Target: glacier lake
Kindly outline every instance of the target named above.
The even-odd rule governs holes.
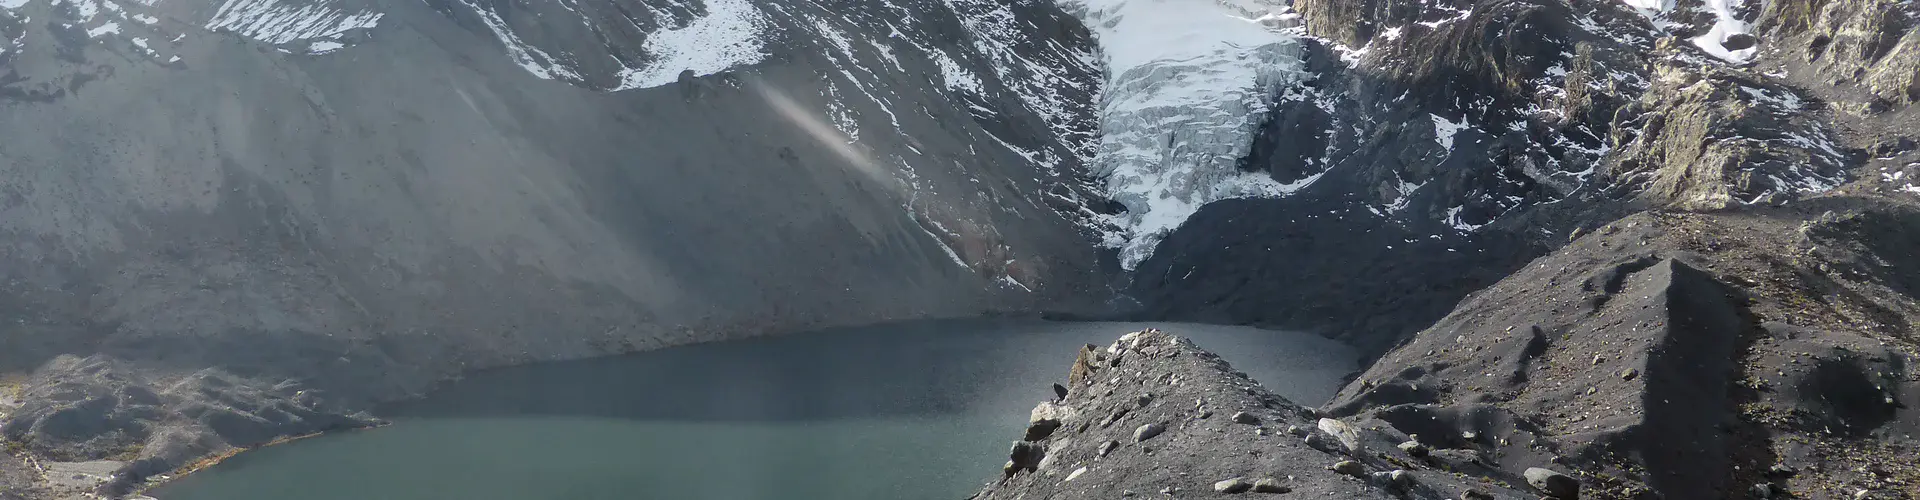
[[[1350,348],[1310,334],[1225,326],[1154,323],[1071,323],[1022,320],[911,321],[679,347],[622,356],[526,366],[477,373],[420,399],[381,409],[392,426],[323,436],[247,452],[146,493],[161,500],[456,499],[890,500],[967,498],[995,475],[1035,403],[1052,397],[1051,383],[1063,383],[1079,345],[1107,345],[1124,333],[1151,326],[1188,338],[1220,355],[1282,396],[1312,406],[1329,398],[1358,361]]]

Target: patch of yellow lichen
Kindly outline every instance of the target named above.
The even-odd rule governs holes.
[[[0,417],[4,417],[10,408],[21,404],[20,400],[25,388],[24,377],[16,376],[0,376]]]

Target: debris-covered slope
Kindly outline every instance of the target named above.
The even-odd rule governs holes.
[[[1400,448],[1409,438],[1390,429],[1357,428],[1335,419],[1318,419],[1312,410],[1275,395],[1215,355],[1169,333],[1150,331],[1127,334],[1109,347],[1092,346],[1071,364],[1068,394],[1062,400],[1041,403],[1032,411],[1030,427],[1014,438],[1004,476],[993,479],[975,499],[1052,498],[1057,499],[1294,497],[1370,499],[1410,498],[1433,499],[1459,498],[1472,492],[1487,500],[1532,498],[1524,490],[1451,473],[1436,466],[1458,459],[1415,447]]]
[[[1465,300],[1452,314],[1379,360],[1326,407],[1330,415],[1390,425],[1436,444],[1474,450],[1509,477],[1548,462],[1577,469],[1593,498],[1635,498],[1640,491],[1672,498],[1737,498],[1761,490],[1812,498],[1850,498],[1863,489],[1873,498],[1908,498],[1920,473],[1901,457],[1920,450],[1912,436],[1920,430],[1920,378],[1907,366],[1920,352],[1913,331],[1920,304],[1902,284],[1914,279],[1908,247],[1920,210],[1884,199],[1833,197],[1774,208],[1715,214],[1659,213],[1636,215],[1608,225]]]

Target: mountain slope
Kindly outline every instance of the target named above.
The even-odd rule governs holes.
[[[1240,168],[1265,173],[1279,183],[1311,182],[1283,197],[1242,199],[1203,207],[1138,268],[1130,290],[1146,315],[1320,330],[1377,353],[1439,318],[1459,299],[1565,242],[1571,234],[1642,209],[1660,207],[1700,210],[1791,201],[1829,191],[1858,176],[1863,157],[1841,141],[1850,118],[1837,117],[1796,81],[1737,69],[1683,38],[1697,28],[1622,2],[1447,2],[1413,5],[1302,1],[1296,4],[1309,78],[1282,95]],[[1769,44],[1756,57],[1771,61],[1785,50]]]
[[[6,113],[0,113],[0,234],[0,314],[5,314],[0,370],[9,375],[6,438],[45,460],[138,459],[114,488],[230,448],[366,420],[347,416],[374,401],[416,394],[435,381],[481,368],[872,321],[1074,308],[1097,303],[1105,278],[1085,224],[1095,218],[1084,182],[1074,177],[1091,136],[1088,36],[1048,4],[836,2],[454,2],[33,0],[6,4]],[[244,387],[211,395],[188,389],[202,383]]]

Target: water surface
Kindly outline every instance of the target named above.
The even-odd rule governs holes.
[[[967,497],[995,472],[1034,403],[1051,396],[1051,383],[1062,382],[1079,345],[1106,344],[1124,332],[1152,326],[1191,338],[1289,399],[1314,406],[1330,397],[1356,362],[1351,350],[1309,334],[1206,325],[1001,321],[937,321],[839,329],[768,338],[671,348],[626,356],[520,367],[477,374],[416,401],[382,409],[396,425],[310,439],[247,453],[149,493],[163,500],[455,499],[870,500],[957,499]]]

